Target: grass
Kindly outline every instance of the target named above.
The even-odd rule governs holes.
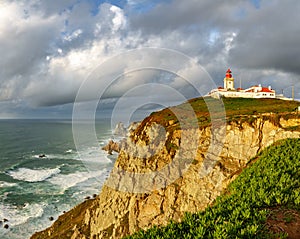
[[[169,131],[175,130],[183,127],[187,128],[194,127],[205,127],[211,124],[211,118],[212,114],[216,118],[226,118],[227,122],[233,121],[240,122],[247,122],[252,123],[257,115],[269,113],[273,113],[272,117],[275,123],[278,117],[281,116],[287,120],[294,111],[300,106],[300,102],[296,101],[287,101],[276,99],[258,99],[236,98],[223,98],[222,101],[208,97],[204,98],[195,98],[177,106],[167,108],[157,112],[153,112],[151,115],[144,119],[136,131],[137,133],[144,128],[145,124],[152,122],[156,122],[165,127]],[[170,121],[174,121],[173,125],[169,125]]]
[[[180,129],[189,129],[197,127],[203,128],[211,125],[211,118],[213,118],[216,125],[218,120],[222,122],[235,122],[238,126],[242,128],[245,122],[251,125],[255,123],[259,115],[265,120],[270,120],[275,125],[280,127],[280,118],[288,119],[292,117],[299,117],[296,114],[296,109],[300,106],[300,102],[296,101],[287,101],[276,99],[258,99],[236,98],[224,98],[220,100],[209,97],[195,98],[177,106],[166,108],[160,111],[151,113],[151,115],[145,118],[137,128],[134,133],[134,135],[139,135],[146,143],[149,142],[148,136],[146,134],[143,130],[145,129],[147,124],[151,124],[155,122],[163,126],[168,133],[169,137],[166,141],[166,147],[171,151],[176,150],[171,143],[173,132]],[[299,126],[294,126],[289,130],[300,130]],[[131,139],[135,142],[134,138]]]
[[[213,206],[209,206],[205,211],[197,213],[187,213],[180,223],[170,222],[166,227],[154,227],[146,231],[140,231],[130,236],[126,237],[127,239],[148,238],[205,238],[209,239],[226,238],[287,238],[287,234],[283,232],[272,232],[267,226],[267,220],[272,214],[272,208],[286,208],[295,210],[299,213],[300,207],[300,139],[288,139],[275,143],[274,145],[267,148],[256,157],[255,162],[250,163],[248,167],[239,175],[235,181],[231,183],[226,192],[222,196],[218,197]],[[292,222],[293,218],[287,215],[285,219],[288,222]]]

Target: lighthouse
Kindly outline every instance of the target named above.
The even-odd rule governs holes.
[[[234,79],[232,76],[232,72],[230,68],[226,71],[226,72],[224,80],[224,87],[219,87],[215,89],[212,89],[208,94],[208,96],[219,99],[222,97],[233,98],[273,98],[288,99],[288,98],[277,96],[275,91],[271,86],[267,87],[263,87],[261,84],[252,86],[250,88],[244,89],[240,88],[236,89],[234,87]]]
[[[226,72],[226,74],[224,80],[224,89],[227,90],[234,90],[234,78],[233,78],[231,73],[232,73],[230,69],[229,68]]]
[[[244,89],[241,88],[235,89],[234,84],[234,79],[232,76],[232,72],[230,68],[226,71],[226,72],[224,80],[224,87],[219,87],[215,89],[212,89],[208,94],[208,96],[219,99],[222,97],[233,98],[273,98],[288,99],[288,98],[277,96],[275,90],[273,90],[271,86],[267,87],[263,87],[261,84],[252,86],[250,88]]]

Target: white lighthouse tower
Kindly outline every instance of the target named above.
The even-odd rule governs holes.
[[[231,74],[231,70],[229,68],[226,73],[226,75],[224,79],[224,89],[227,90],[232,90],[236,89],[234,87],[234,79]]]

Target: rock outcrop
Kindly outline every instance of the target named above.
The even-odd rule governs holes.
[[[127,130],[123,123],[121,122],[119,122],[116,126],[114,131],[114,135],[124,137],[127,135]]]
[[[112,140],[111,139],[108,143],[108,144],[103,147],[102,146],[102,150],[107,151],[110,155],[114,152],[115,152],[119,153],[120,149],[119,143],[115,142]]]
[[[233,122],[213,129],[209,126],[198,129],[181,130],[175,127],[167,129],[150,120],[143,122],[143,126],[132,131],[127,139],[122,142],[120,152],[114,168],[109,179],[103,187],[99,196],[61,216],[50,228],[32,236],[33,239],[42,238],[74,238],[78,239],[99,238],[120,238],[141,229],[145,229],[155,225],[166,225],[170,219],[180,221],[185,212],[194,212],[202,210],[213,202],[256,154],[266,147],[281,139],[300,137],[300,133],[296,128],[300,123],[296,114],[288,119],[279,118],[275,123],[272,115],[257,116],[249,122]],[[79,214],[78,219],[73,216]]]
[[[120,151],[121,146],[124,141],[124,137],[133,132],[137,127],[139,123],[137,122],[132,122],[127,129],[122,122],[121,124],[121,122],[116,125],[113,135],[118,137],[122,137],[119,142],[117,142],[113,140],[109,140],[109,141],[106,145],[102,147],[102,150],[107,151],[109,155],[113,154],[113,152],[119,153]]]

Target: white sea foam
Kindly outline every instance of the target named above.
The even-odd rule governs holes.
[[[87,148],[78,152],[77,159],[82,161],[85,162],[91,162],[103,164],[107,163],[111,163],[112,161],[107,157],[107,153],[104,151],[99,148],[101,147],[87,147]]]
[[[100,171],[88,172],[79,172],[68,174],[60,174],[46,180],[53,184],[60,186],[60,188],[64,190],[64,191],[72,187],[74,187],[90,179],[94,178],[103,181],[102,177],[104,174],[106,170],[98,170]]]
[[[0,188],[11,187],[13,187],[17,185],[16,183],[12,183],[0,181]]]
[[[27,204],[23,207],[19,207],[10,205],[0,204],[0,218],[5,218],[7,219],[10,226],[14,226],[22,224],[27,222],[28,219],[42,216],[44,211],[43,209],[43,205],[39,204]]]
[[[60,173],[60,169],[59,168],[49,169],[32,169],[25,168],[21,168],[14,170],[13,170],[6,173],[15,179],[28,182],[38,182],[43,181],[55,175]]]
[[[47,159],[54,159],[73,160],[77,160],[91,162],[103,164],[107,163],[111,163],[111,160],[107,157],[107,153],[105,151],[101,150],[101,146],[97,147],[87,147],[79,151],[73,150],[74,149],[69,149],[65,150],[65,153],[61,154],[38,154],[32,155],[32,157],[40,160]],[[43,157],[40,156],[43,155]]]
[[[48,155],[45,155],[45,157],[40,157],[40,155],[38,154],[36,155],[31,156],[34,158],[48,158]]]
[[[102,146],[105,146],[107,143],[105,141],[101,141],[99,144]]]

